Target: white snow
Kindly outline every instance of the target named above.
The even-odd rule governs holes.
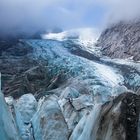
[[[124,78],[123,80],[123,78],[124,77],[119,74],[116,73],[118,72],[114,72],[116,71],[112,68],[103,64],[96,63],[95,65],[97,69],[97,71],[101,74],[101,78],[102,77],[107,80],[108,80],[108,81],[112,86],[113,87],[123,83]]]
[[[14,104],[14,98],[11,96],[7,96],[9,97],[5,97],[5,99],[6,103],[10,106]]]
[[[86,50],[95,54],[97,54],[101,55],[100,48],[95,46],[95,44],[97,41],[99,34],[99,33],[96,29],[92,28],[80,28],[78,29],[73,29],[65,31],[58,33],[50,33],[42,35],[42,38],[45,39],[50,39],[59,41],[63,41],[69,39],[74,39],[72,40],[76,42],[75,43],[80,45],[83,49],[87,49]]]
[[[42,38],[45,39],[52,39],[60,41],[66,40],[70,38],[75,38],[76,40],[76,38],[84,42],[84,41],[86,42],[90,42],[88,41],[92,42],[96,42],[96,41],[98,37],[98,33],[96,29],[92,28],[80,28],[78,29],[73,29],[65,31],[58,33],[50,33],[42,35]]]

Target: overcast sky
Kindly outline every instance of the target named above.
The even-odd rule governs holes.
[[[65,29],[76,28],[87,27],[91,27],[99,29],[103,28],[110,23],[117,22],[121,20],[128,20],[137,17],[139,17],[140,11],[140,0],[0,0],[0,29],[1,31],[12,32],[25,31],[30,32],[39,31],[37,30],[42,29],[44,30],[49,28],[58,27]]]

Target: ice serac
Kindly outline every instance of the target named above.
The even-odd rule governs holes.
[[[58,102],[62,112],[65,120],[68,126],[69,132],[72,132],[75,128],[79,122],[81,118],[92,109],[93,105],[93,100],[92,95],[91,95],[87,93],[83,93],[79,92],[74,88],[72,88],[68,87],[63,90],[65,91],[62,91],[61,96],[59,98]]]
[[[120,95],[113,100],[104,104],[95,104],[91,112],[82,117],[82,118],[77,125],[74,130],[71,136],[70,135],[70,140],[119,140],[137,140],[138,138],[138,134],[137,132],[138,128],[138,124],[140,109],[139,111],[140,101],[140,97],[130,92],[128,92]]]
[[[45,97],[44,99],[40,101],[37,112],[32,119],[32,127],[33,125],[34,136],[35,140],[68,140],[69,135],[68,128],[61,111],[59,104],[57,102],[57,97],[55,96],[48,96],[50,97]]]
[[[89,140],[96,140],[96,136],[99,124],[100,118],[101,104],[96,104],[95,106],[94,104],[93,110],[89,113],[84,116],[83,117],[79,122],[72,134],[70,138],[70,140],[86,140],[84,139]]]
[[[0,120],[0,139],[5,140],[20,140],[20,138],[18,134],[18,130],[15,122],[13,117],[12,116],[11,112],[9,110],[4,98],[4,96],[1,91],[1,73],[0,76],[0,113],[1,111]]]
[[[37,102],[33,95],[31,94],[26,94],[22,96],[16,101],[16,102],[14,106],[15,106],[15,112],[16,116],[15,117],[16,121],[19,131],[20,136],[22,139],[23,140],[27,140],[27,139],[31,140],[35,139],[33,137],[33,129],[32,125],[31,120],[37,109]]]

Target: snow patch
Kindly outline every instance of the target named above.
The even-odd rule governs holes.
[[[51,39],[61,41],[69,39],[79,39],[81,41],[86,42],[84,43],[89,42],[96,42],[96,41],[98,37],[98,32],[93,28],[80,28],[78,29],[74,29],[65,31],[58,33],[50,33],[42,35],[42,38],[45,39]]]

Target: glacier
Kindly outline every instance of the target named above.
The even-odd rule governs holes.
[[[43,39],[20,39],[14,47],[20,46],[20,50],[19,52],[24,50],[26,53],[19,56],[6,53],[5,60],[9,60],[9,67],[16,63],[17,65],[17,74],[12,73],[12,77],[2,74],[2,80],[6,81],[2,92],[5,92],[5,100],[2,93],[0,93],[0,103],[1,107],[0,109],[3,115],[0,116],[0,121],[2,124],[0,128],[0,136],[2,136],[2,140],[51,140],[120,140],[137,140],[139,129],[138,123],[139,119],[140,96],[139,98],[140,72],[140,66],[139,62],[117,59],[112,59],[102,56],[100,49],[96,47],[94,40],[83,40],[84,37],[76,38],[75,32],[71,39],[72,30],[69,37],[67,32],[56,34],[45,35]],[[10,56],[10,60],[7,57],[8,54]]]

